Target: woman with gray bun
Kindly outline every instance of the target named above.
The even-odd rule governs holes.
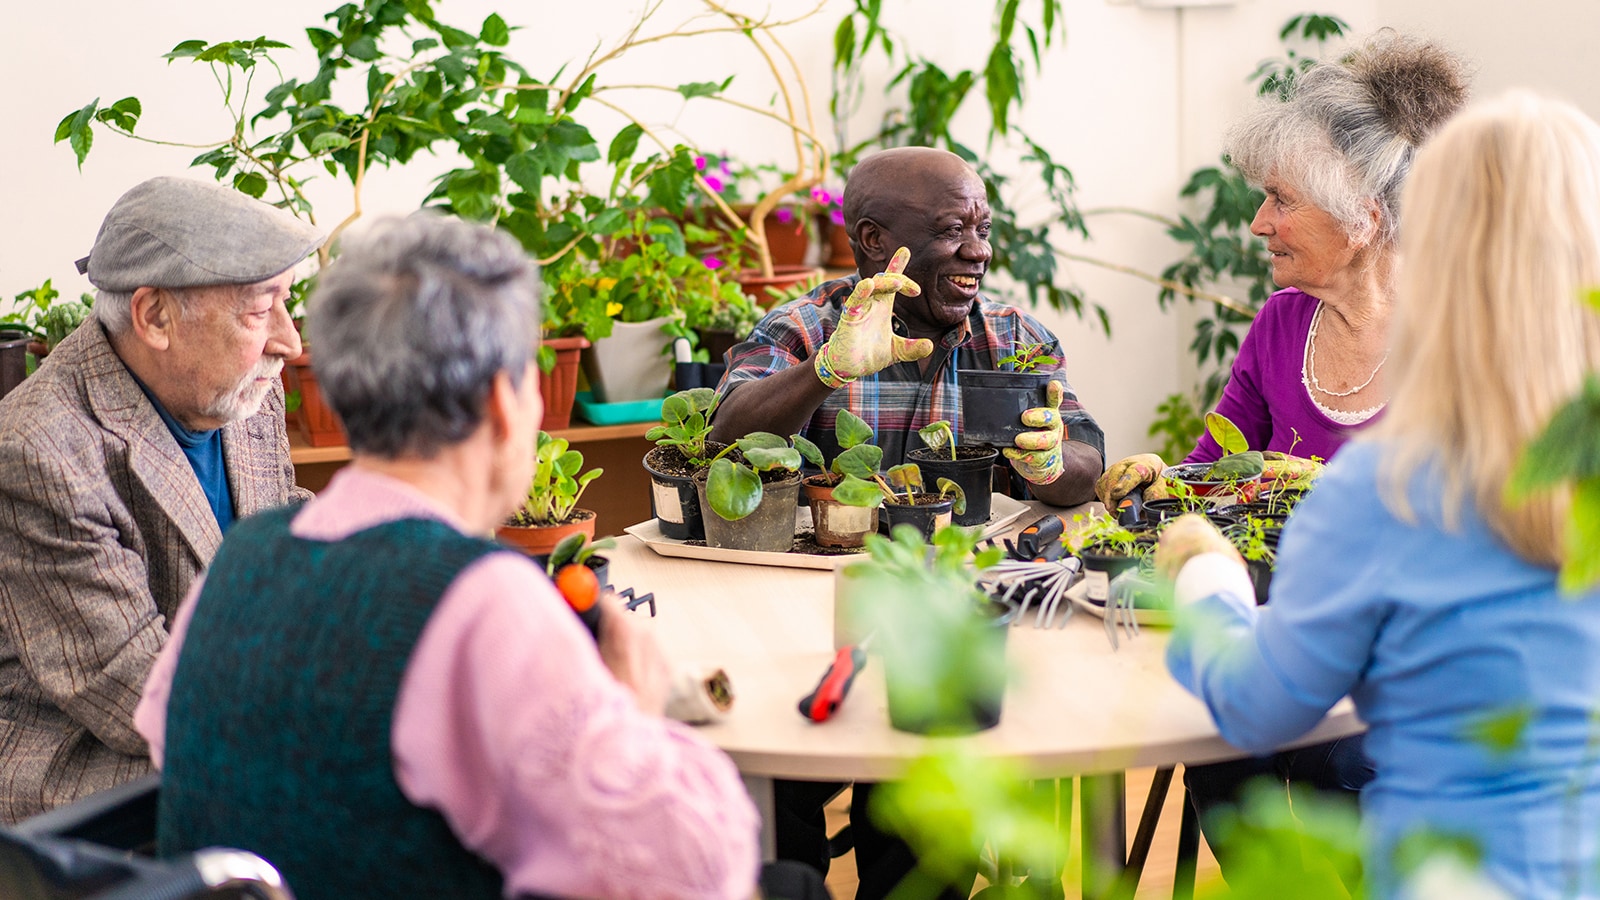
[[[1435,43],[1386,29],[1367,39],[1335,63],[1319,64],[1304,74],[1286,102],[1267,101],[1228,131],[1225,148],[1232,164],[1267,194],[1250,227],[1265,241],[1277,290],[1260,310],[1240,348],[1217,411],[1237,425],[1253,449],[1328,459],[1351,435],[1380,418],[1388,399],[1388,325],[1395,294],[1401,191],[1419,148],[1467,99],[1468,70],[1463,60]],[[1187,769],[1185,779],[1203,823],[1221,806],[1234,802],[1245,782],[1262,775],[1354,795],[1373,775],[1357,737],[1265,757]],[[1130,491],[1149,485],[1148,498],[1160,495],[1161,458],[1143,453],[1112,464],[1097,485],[1097,494],[1110,510]],[[1209,463],[1224,453],[1208,433],[1183,461]]]

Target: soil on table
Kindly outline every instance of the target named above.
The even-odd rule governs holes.
[[[866,552],[865,548],[849,548],[825,547],[815,542],[814,531],[805,530],[796,533],[788,553],[819,556],[849,556],[860,555]],[[687,540],[682,543],[691,546],[708,546],[704,540]]]

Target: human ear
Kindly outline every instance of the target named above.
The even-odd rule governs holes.
[[[177,299],[166,289],[150,287],[138,287],[130,299],[130,313],[131,329],[138,340],[157,351],[165,351],[170,347],[174,325],[178,318]]]
[[[862,268],[863,273],[869,271],[876,272],[883,271],[888,261],[897,247],[889,247],[885,229],[869,217],[859,219],[856,228],[856,241],[870,265]]]

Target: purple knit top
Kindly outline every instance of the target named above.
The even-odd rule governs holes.
[[[1292,445],[1294,456],[1329,458],[1352,434],[1383,416],[1381,411],[1360,425],[1346,427],[1331,420],[1315,406],[1302,382],[1303,363],[1310,323],[1320,301],[1293,287],[1275,292],[1262,307],[1241,344],[1229,381],[1215,409],[1238,426],[1252,449],[1289,452]],[[1183,462],[1211,462],[1223,455],[1220,446],[1206,433]]]

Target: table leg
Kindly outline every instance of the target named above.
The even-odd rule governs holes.
[[[776,861],[775,812],[774,786],[772,777],[741,773],[741,777],[760,818],[760,849],[762,862]]]
[[[1080,777],[1083,866],[1083,900],[1099,900],[1113,896],[1126,864],[1125,774],[1119,772],[1105,775],[1084,776]]]

